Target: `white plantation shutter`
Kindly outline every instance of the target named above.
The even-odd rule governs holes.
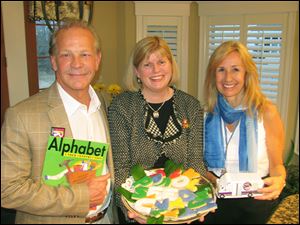
[[[214,24],[209,26],[209,51],[208,53],[209,57],[218,46],[222,43],[226,41],[233,40],[240,40],[240,25],[238,24],[228,24],[222,25]]]
[[[257,67],[260,78],[260,82],[262,90],[266,96],[270,99],[276,104],[278,101],[278,96],[280,77],[280,69],[282,41],[282,31],[283,27],[282,24],[249,24],[247,34],[247,46],[249,51],[252,55]]]
[[[147,36],[158,36],[164,39],[168,44],[171,49],[172,52],[175,57],[175,58],[177,62],[178,48],[178,42],[177,33],[178,33],[177,29],[178,29],[176,25],[147,25]]]

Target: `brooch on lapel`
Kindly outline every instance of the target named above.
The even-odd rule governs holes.
[[[190,125],[188,121],[189,120],[184,118],[182,121],[182,128],[186,129],[190,127]]]

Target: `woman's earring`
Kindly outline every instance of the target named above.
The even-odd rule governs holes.
[[[138,76],[137,79],[138,84],[141,84],[142,82]]]

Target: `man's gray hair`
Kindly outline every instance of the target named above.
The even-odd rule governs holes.
[[[100,52],[101,51],[100,40],[94,28],[86,22],[81,20],[70,19],[66,19],[62,21],[60,27],[57,28],[53,33],[50,39],[49,48],[49,53],[51,56],[56,54],[57,52],[57,48],[56,43],[58,34],[63,30],[66,30],[75,27],[82,28],[90,31],[93,36],[95,40],[95,44],[94,44],[96,52]]]

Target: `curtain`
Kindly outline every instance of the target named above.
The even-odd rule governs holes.
[[[90,23],[92,18],[93,1],[30,1],[29,10],[29,20],[34,21],[44,20],[48,26],[51,31],[53,32],[50,21],[56,22],[59,25],[62,20],[66,18],[70,18],[74,19],[75,18],[86,21],[86,22]]]

